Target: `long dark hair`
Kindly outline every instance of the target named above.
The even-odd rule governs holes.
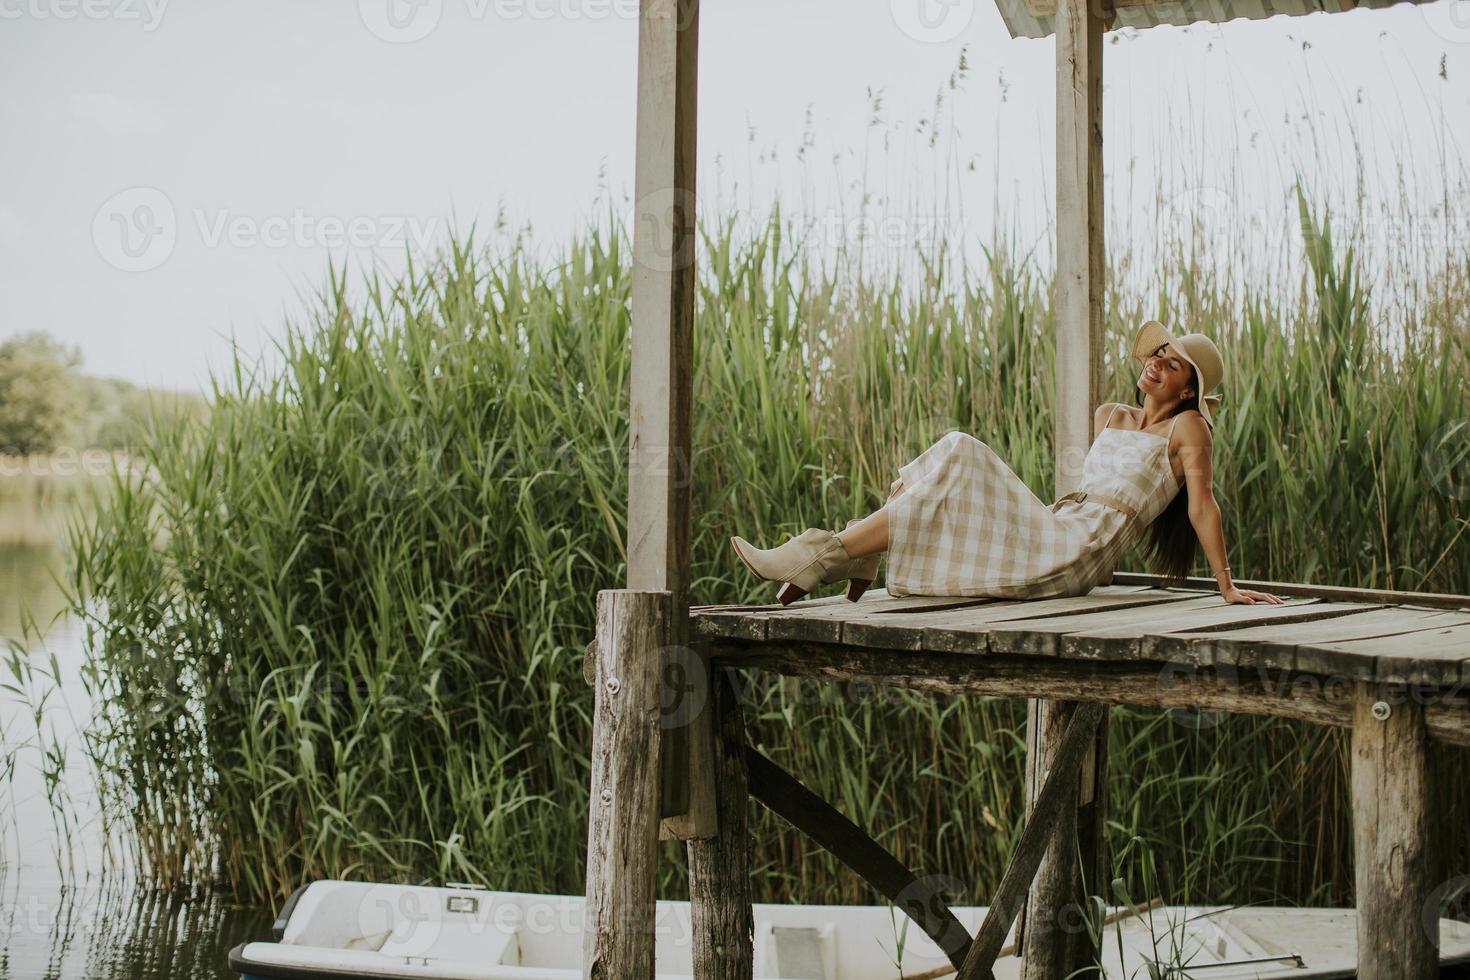
[[[1140,543],[1146,564],[1152,573],[1164,579],[1166,584],[1179,584],[1186,578],[1194,563],[1198,550],[1198,537],[1189,519],[1189,502],[1186,482],[1160,515],[1150,524]],[[1197,372],[1191,367],[1191,385],[1197,394],[1182,401],[1174,415],[1193,409],[1199,410],[1199,380]],[[1141,405],[1142,393],[1135,388],[1137,402]]]

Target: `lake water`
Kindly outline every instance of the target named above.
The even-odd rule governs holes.
[[[21,647],[30,661],[50,674],[49,659],[54,655],[61,680],[40,707],[47,740],[65,751],[67,763],[49,791],[41,753],[30,743],[36,729],[33,710],[36,700],[0,687],[0,769],[13,756],[16,768],[8,781],[0,770],[0,980],[50,980],[54,978],[117,978],[121,980],[165,980],[169,978],[228,978],[226,951],[241,940],[268,938],[270,917],[268,910],[232,908],[211,897],[182,898],[146,889],[127,871],[108,870],[91,781],[76,732],[92,712],[79,675],[84,655],[82,634],[76,622],[64,616],[64,594],[52,577],[63,571],[65,555],[59,542],[35,531],[40,521],[49,528],[55,519],[14,501],[0,504],[0,550],[0,654]],[[26,643],[21,618],[25,609],[43,629]],[[0,666],[0,685],[17,685],[9,665]]]

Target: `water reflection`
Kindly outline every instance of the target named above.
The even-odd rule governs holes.
[[[0,976],[28,980],[71,980],[75,978],[126,978],[130,980],[166,980],[170,978],[225,978],[231,976],[225,965],[226,951],[238,942],[267,936],[271,919],[265,913],[231,908],[210,896],[188,898],[141,890],[117,877],[104,877],[79,886],[67,885],[53,876],[24,873],[0,880]]]
[[[101,827],[77,730],[92,711],[80,677],[83,655],[81,630],[64,614],[65,596],[57,577],[64,571],[63,520],[27,502],[0,501],[0,653],[19,648],[45,681],[50,692],[32,691],[25,697],[0,689],[0,979],[121,978],[128,980],[229,977],[225,953],[240,940],[267,937],[271,915],[263,910],[233,908],[212,896],[176,897],[139,886],[127,873],[105,867]],[[39,751],[35,741],[38,712],[48,751]],[[27,615],[41,630],[26,636]],[[8,780],[2,769],[9,758],[16,764]],[[49,683],[52,657],[60,684]],[[54,800],[59,802],[66,820],[57,821]],[[59,751],[63,764],[46,761]],[[7,667],[3,683],[15,684]]]

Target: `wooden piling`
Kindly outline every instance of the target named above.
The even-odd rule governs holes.
[[[641,0],[639,10],[631,324],[629,484],[627,543],[629,589],[670,591],[675,599],[670,641],[676,648],[686,645],[692,499],[692,393],[694,300],[696,292],[696,157],[699,0]],[[708,772],[710,745],[709,720],[702,717],[666,729],[660,798],[663,837],[683,839],[714,833],[713,790],[690,779],[695,771]]]
[[[658,843],[660,724],[660,660],[667,645],[672,605],[671,594],[663,591],[603,590],[597,596],[597,640],[595,648],[595,706],[592,741],[583,976],[589,980],[640,980],[653,977],[655,940],[655,868]]]
[[[1353,719],[1351,784],[1355,859],[1358,977],[1364,980],[1419,980],[1438,976],[1438,913],[1426,914],[1433,884],[1430,865],[1428,757],[1424,711],[1404,686],[1357,683]]]
[[[692,839],[687,843],[693,939],[693,967],[696,980],[750,980],[753,974],[753,915],[750,884],[751,842],[748,827],[748,779],[743,714],[736,688],[729,677],[734,668],[722,668],[711,679],[709,712],[715,731],[710,782],[715,787],[717,834],[710,839]]]
[[[1024,978],[1090,977],[1095,952],[1093,938],[1086,925],[1090,920],[1100,930],[1100,913],[1089,900],[1088,893],[1105,894],[1107,855],[1105,844],[1107,710],[1101,709],[1091,731],[1088,755],[1063,787],[1056,790],[1051,811],[1044,815],[1054,826],[1043,856],[1036,867],[1018,939],[1023,958]],[[1028,821],[1037,819],[1041,791],[1061,761],[1066,735],[1078,712],[1095,708],[1079,702],[1041,701],[1036,704],[1034,735],[1027,758]],[[1085,789],[1091,798],[1082,801]]]

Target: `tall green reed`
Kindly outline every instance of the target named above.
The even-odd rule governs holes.
[[[170,888],[217,880],[244,898],[270,899],[315,876],[480,881],[497,887],[575,892],[583,887],[590,696],[579,675],[597,590],[624,581],[630,243],[613,220],[576,238],[556,263],[533,259],[523,246],[490,252],[469,236],[395,280],[333,275],[310,317],[287,328],[276,374],[243,365],[213,382],[213,412],[160,430],[142,450],[144,466],[117,478],[103,510],[73,529],[72,602],[90,637],[89,685],[100,707],[88,740],[112,823],[133,841],[135,859]],[[956,425],[991,443],[1042,498],[1051,494],[1052,315],[1047,275],[1027,253],[997,242],[977,273],[939,247],[916,282],[853,277],[811,261],[778,213],[755,236],[705,224],[696,333],[694,602],[770,600],[727,551],[732,531],[773,542],[810,524],[833,527],[880,504],[898,465]],[[1217,484],[1234,566],[1246,577],[1463,592],[1470,577],[1464,474],[1435,438],[1470,415],[1465,329],[1448,301],[1415,305],[1407,355],[1381,343],[1359,275],[1303,195],[1303,288],[1292,306],[1250,292],[1225,297],[1182,245],[1162,290],[1110,283],[1106,353],[1114,399],[1130,401],[1136,374],[1125,354],[1135,324],[1149,315],[1209,332],[1232,361],[1232,395],[1215,435]],[[1147,839],[1163,878],[1213,901],[1342,901],[1350,882],[1343,739],[1309,726],[1241,717],[1201,726],[1175,715],[1120,709],[1113,741],[1111,825],[1119,841]],[[753,683],[747,708],[755,741],[922,871],[960,875],[980,902],[996,882],[1021,823],[1022,705],[992,698],[948,699],[774,681]],[[875,897],[813,846],[763,811],[755,814],[758,895],[767,900],[870,901]],[[1462,787],[1449,790],[1443,812],[1449,856],[1463,864],[1470,807]],[[684,895],[682,853],[666,848],[660,893]]]

